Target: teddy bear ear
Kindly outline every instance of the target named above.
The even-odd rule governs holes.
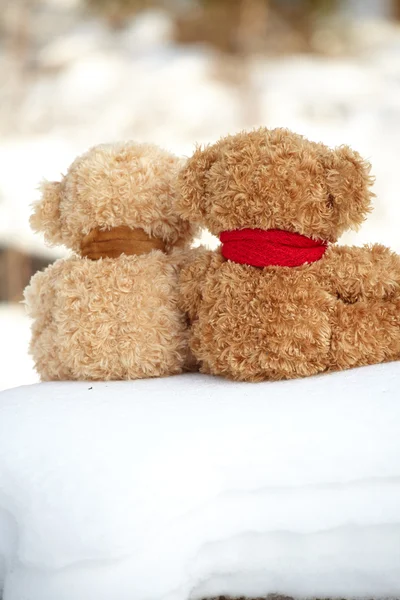
[[[220,155],[220,149],[218,144],[211,146],[206,146],[203,150],[201,147],[197,147],[192,157],[188,159],[178,175],[178,186],[176,204],[182,218],[190,221],[201,222],[206,213],[205,208],[205,197],[208,172]]]
[[[357,229],[365,219],[371,210],[371,202],[374,195],[370,189],[375,179],[370,174],[371,164],[362,158],[359,153],[346,146],[340,146],[331,152],[328,161],[326,174],[330,202],[337,211],[338,217],[339,235],[347,229]]]
[[[42,194],[41,199],[33,204],[33,212],[30,218],[30,225],[34,231],[44,233],[45,241],[52,245],[62,244],[60,216],[61,182],[53,182],[43,181],[40,187]]]

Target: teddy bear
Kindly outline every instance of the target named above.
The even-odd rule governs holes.
[[[94,147],[74,161],[60,182],[43,182],[41,199],[35,204],[30,223],[35,232],[43,232],[46,241],[52,245],[63,244],[73,252],[70,257],[58,260],[42,272],[35,274],[25,292],[25,300],[29,314],[33,320],[30,350],[41,380],[119,380],[162,376],[181,373],[189,363],[187,319],[178,306],[178,275],[180,267],[195,230],[177,214],[173,204],[177,172],[182,164],[181,159],[153,145],[127,142]]]
[[[177,209],[182,217],[207,227],[222,242],[217,250],[198,249],[182,270],[180,276],[181,305],[191,321],[190,347],[204,372],[244,381],[282,380],[400,359],[400,257],[382,245],[355,247],[337,245],[336,241],[347,229],[358,229],[370,211],[372,198],[370,164],[347,145],[332,149],[321,143],[315,143],[286,129],[260,129],[226,137],[211,146],[197,149],[180,172]]]

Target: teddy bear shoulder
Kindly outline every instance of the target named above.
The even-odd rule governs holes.
[[[328,248],[321,262],[321,271],[334,269],[336,273],[347,275],[356,274],[362,276],[370,276],[374,270],[376,277],[385,276],[393,269],[393,276],[399,277],[400,256],[389,248],[381,244],[369,244],[361,246],[352,246],[336,244],[332,244]]]
[[[49,278],[58,280],[58,287],[61,291],[60,282],[64,281],[66,285],[93,286],[98,282],[99,286],[114,285],[116,289],[123,288],[128,282],[131,290],[145,282],[149,289],[155,286],[158,282],[177,281],[179,272],[177,259],[161,251],[156,250],[142,255],[127,255],[123,254],[117,258],[105,258],[97,260],[92,260],[74,255],[55,264],[53,269],[49,268]]]
[[[388,248],[381,244],[359,246],[349,246],[336,244],[329,247],[322,260],[315,264],[322,285],[326,286],[339,296],[349,302],[353,302],[363,297],[390,298],[394,293],[398,293],[400,288],[400,256]]]

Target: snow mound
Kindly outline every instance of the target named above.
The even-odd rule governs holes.
[[[18,305],[4,304],[0,304],[0,328],[3,342],[0,346],[0,391],[18,385],[32,384],[38,382],[38,376],[34,368],[34,364],[32,359],[28,354],[28,347],[31,334],[31,323],[23,307]]]
[[[222,594],[255,596],[276,593],[316,597],[398,597],[400,593],[400,362],[296,381],[258,384],[234,383],[211,377],[190,374],[163,379],[112,383],[47,383],[12,389],[0,393],[0,587],[6,600],[187,600]]]

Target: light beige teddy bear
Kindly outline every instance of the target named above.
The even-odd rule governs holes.
[[[42,198],[35,206],[31,221],[32,229],[43,233],[47,242],[53,245],[63,244],[73,251],[72,257],[58,260],[44,271],[35,274],[25,292],[26,305],[33,322],[30,350],[42,380],[117,380],[170,375],[182,372],[187,360],[187,325],[184,314],[179,310],[177,285],[180,264],[185,254],[185,247],[192,241],[193,229],[174,211],[174,181],[182,160],[152,145],[129,143],[97,146],[75,160],[60,182],[44,182],[42,189]]]

